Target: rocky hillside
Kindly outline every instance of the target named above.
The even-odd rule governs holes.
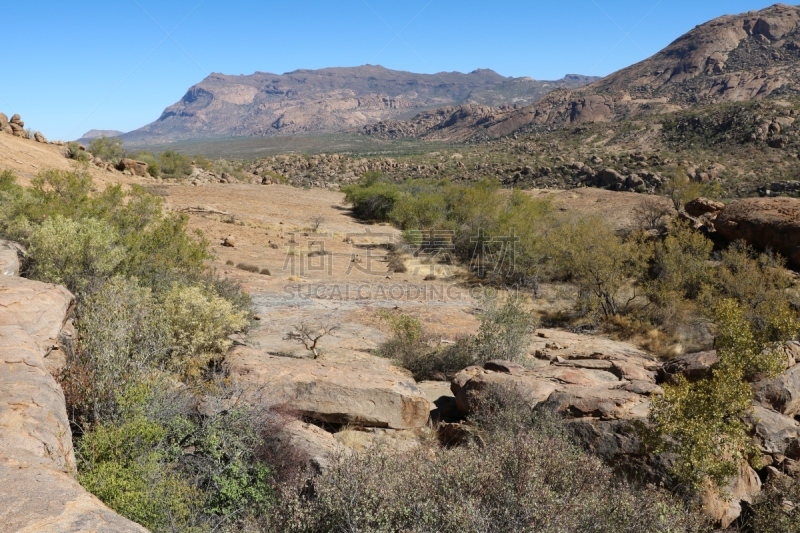
[[[419,74],[390,70],[380,66],[367,65],[353,68],[331,68],[319,70],[299,70],[280,75],[259,72],[246,76],[213,74],[191,88],[180,101],[166,109],[157,121],[123,136],[128,144],[144,144],[194,138],[208,138],[234,136],[267,136],[319,132],[331,132],[357,128],[381,120],[410,117],[421,110],[469,102],[489,106],[508,104],[522,106],[531,104],[553,89],[581,87],[595,78],[570,74],[559,81],[539,81],[528,78],[507,78],[485,68],[466,74],[455,72],[431,74]]]
[[[788,96],[797,94],[800,88],[800,7],[777,4],[764,10],[717,18],[692,30],[652,57],[582,88],[553,91],[534,104],[518,109],[493,109],[464,107],[417,115],[407,124],[383,123],[365,129],[365,133],[386,136],[414,136],[419,138],[456,140],[503,136],[524,128],[542,131],[574,124],[602,122],[645,114],[669,112],[701,105],[762,99],[772,96]]]

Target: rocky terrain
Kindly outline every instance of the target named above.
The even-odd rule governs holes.
[[[59,338],[73,308],[74,298],[65,288],[17,277],[19,265],[18,247],[6,241],[0,241],[0,363],[0,507],[0,517],[3,531],[58,532],[145,532],[143,528],[114,513],[77,483],[74,477],[76,464],[63,392],[51,374],[52,366],[48,367],[48,358],[58,350]]]
[[[706,104],[759,100],[778,95],[784,97],[798,94],[800,51],[800,7],[777,4],[760,11],[721,17],[699,26],[678,39],[654,56],[579,89],[555,90],[534,104],[517,109],[458,108],[417,115],[406,124],[387,122],[369,126],[363,130],[366,134],[389,136],[414,136],[419,138],[457,140],[500,137],[521,130],[545,131],[566,126],[609,121],[655,113],[660,114]]]
[[[457,73],[417,74],[390,70],[380,66],[365,65],[360,67],[313,70],[298,70],[280,75],[260,72],[247,76],[234,76],[215,73],[191,88],[181,100],[164,111],[157,121],[121,136],[129,144],[155,144],[184,139],[223,137],[268,136],[348,130],[389,118],[408,118],[420,110],[466,102],[491,106],[524,106],[537,100],[549,91],[561,87],[578,87],[594,80],[587,76],[571,75],[556,81],[539,81],[528,78],[506,78],[490,70],[477,70],[468,74]]]

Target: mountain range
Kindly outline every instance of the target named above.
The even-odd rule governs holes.
[[[580,87],[598,78],[571,74],[558,81],[539,81],[528,77],[512,78],[502,76],[491,70],[481,69],[465,74],[454,72],[419,74],[391,70],[380,66],[366,65],[358,67],[299,70],[279,75],[259,72],[249,75],[212,74],[189,90],[180,101],[167,108],[156,121],[121,137],[129,144],[152,144],[188,139],[306,134],[352,130],[381,120],[409,118],[422,110],[469,102],[489,106],[524,106],[532,103],[554,89]]]
[[[531,105],[513,109],[470,105],[446,108],[419,114],[408,121],[383,121],[363,128],[365,134],[390,138],[409,137],[433,140],[459,141],[500,137],[520,130],[545,131],[576,124],[608,121],[655,113],[666,113],[709,104],[758,100],[770,97],[796,95],[800,90],[800,7],[777,4],[762,10],[720,17],[696,27],[650,58],[577,89],[557,89]]]

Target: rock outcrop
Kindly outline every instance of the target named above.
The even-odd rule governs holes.
[[[7,115],[3,113],[0,113],[0,133],[4,133],[26,139],[32,139],[41,143],[46,143],[48,142],[44,135],[40,132],[35,132],[31,135],[26,131],[24,122],[21,118],[19,114],[15,114],[9,119]]]
[[[0,276],[0,523],[4,532],[130,532],[145,533],[144,529],[113,512],[81,487],[74,478],[75,460],[63,392],[45,367],[44,357],[53,345],[70,312],[73,296],[62,287],[11,276]]]
[[[533,405],[548,407],[564,414],[573,433],[587,449],[622,468],[641,467],[656,479],[662,479],[669,457],[651,456],[644,453],[637,424],[646,423],[652,396],[664,393],[660,385],[681,374],[689,379],[701,379],[708,376],[719,359],[714,351],[690,354],[662,363],[631,345],[606,339],[554,330],[539,330],[532,349],[540,363],[528,367],[501,361],[490,361],[482,367],[471,366],[457,374],[451,385],[459,409],[466,414],[473,412],[478,406],[483,392],[492,385],[500,385],[517,391]],[[756,444],[767,459],[768,468],[790,470],[800,457],[800,424],[793,418],[800,413],[800,367],[797,363],[800,345],[792,342],[785,345],[787,371],[775,379],[754,383],[755,401],[750,419]],[[751,503],[761,490],[761,476],[748,465],[742,465],[739,475],[732,478],[722,494],[709,485],[702,495],[706,512],[725,529],[742,513],[742,503]]]
[[[730,241],[743,240],[759,250],[769,249],[778,252],[795,265],[800,265],[800,200],[792,198],[778,197],[776,198],[751,198],[734,201],[727,205],[717,216],[714,222],[714,227],[719,234]]]
[[[145,162],[135,160],[123,157],[117,166],[117,170],[136,176],[143,177],[148,177],[148,164]]]
[[[432,407],[412,378],[383,359],[370,357],[353,362],[301,359],[273,355],[245,346],[239,346],[230,352],[225,361],[232,379],[246,389],[250,401],[263,405],[282,405],[311,419],[326,423],[396,429],[411,429],[426,426]]]

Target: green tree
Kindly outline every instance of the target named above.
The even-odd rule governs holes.
[[[87,150],[93,155],[107,162],[117,162],[125,157],[125,152],[122,139],[115,137],[109,138],[104,135],[91,141]]]
[[[681,375],[674,384],[664,384],[664,395],[653,398],[649,419],[653,426],[654,450],[676,453],[677,458],[672,471],[677,479],[697,489],[708,479],[719,485],[737,473],[741,464],[751,458],[757,464],[759,455],[748,434],[749,427],[745,419],[751,409],[753,393],[747,380],[756,375],[773,376],[783,370],[783,359],[775,346],[759,343],[738,302],[727,298],[718,304],[715,310],[719,330],[716,342],[719,363],[713,367],[711,377],[691,382]]]

